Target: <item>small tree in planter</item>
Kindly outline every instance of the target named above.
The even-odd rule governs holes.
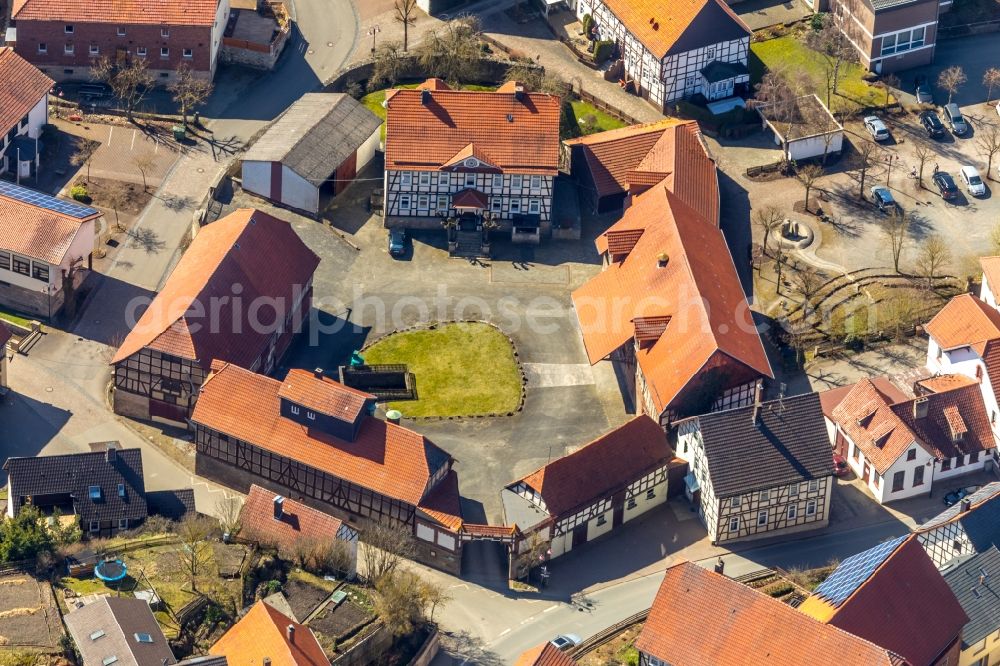
[[[458,219],[452,215],[449,214],[443,215],[441,223],[443,228],[446,230],[449,252],[453,251],[457,245],[457,242],[455,238],[454,231],[458,225]]]
[[[490,244],[489,231],[496,229],[500,226],[495,214],[490,211],[483,212],[482,226],[483,236],[482,249],[484,254],[489,254],[490,248]]]

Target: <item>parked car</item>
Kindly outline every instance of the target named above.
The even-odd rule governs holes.
[[[925,111],[919,115],[920,122],[929,135],[934,138],[939,138],[944,136],[945,132],[945,127],[934,111]]]
[[[974,166],[968,165],[962,167],[960,171],[960,177],[970,195],[977,196],[981,196],[985,194],[986,190],[985,184],[982,179],[977,169]]]
[[[850,473],[850,469],[843,455],[837,454],[833,454],[833,474],[838,477],[842,477],[846,476]]]
[[[876,185],[871,187],[870,191],[873,201],[880,211],[893,210],[897,205],[891,191],[887,187],[880,185]]]
[[[876,116],[872,115],[873,116],[867,116],[862,120],[866,129],[871,135],[875,141],[883,141],[889,139],[890,135],[888,128],[882,120]]]
[[[943,498],[944,505],[951,506],[979,490],[980,486],[972,485],[956,489],[948,493]]]
[[[929,104],[933,103],[933,98],[929,87],[926,82],[922,80],[918,80],[914,93],[917,102],[922,104],[925,103]]]
[[[947,200],[951,200],[956,198],[958,194],[958,189],[953,178],[947,173],[942,171],[938,171],[933,174],[933,181],[943,199]]]
[[[960,136],[968,133],[968,125],[956,103],[952,103],[946,104],[943,111],[946,119],[953,133]]]
[[[574,634],[563,634],[555,637],[551,642],[551,644],[561,651],[566,651],[573,647],[577,646],[581,642],[581,638]]]
[[[404,229],[396,228],[391,228],[388,234],[388,250],[390,255],[394,257],[400,257],[404,255],[406,251],[406,246],[407,236]]]

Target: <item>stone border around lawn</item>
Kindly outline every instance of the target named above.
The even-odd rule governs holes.
[[[397,334],[427,330],[435,330],[439,327],[454,324],[483,324],[496,330],[507,340],[511,347],[515,364],[521,381],[521,387],[518,404],[513,410],[506,412],[495,412],[483,414],[448,416],[409,416],[403,415],[405,419],[416,421],[448,421],[491,418],[511,417],[522,411],[525,403],[527,378],[520,360],[518,349],[512,338],[497,325],[489,321],[478,319],[448,319],[427,323],[423,323],[399,329],[394,330],[365,343],[358,352],[363,355],[366,350],[372,346]]]

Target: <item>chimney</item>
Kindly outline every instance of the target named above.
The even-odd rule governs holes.
[[[273,516],[275,520],[281,520],[283,516],[283,505],[285,498],[279,495],[274,497],[273,502]]]
[[[271,659],[268,657],[264,657],[262,661],[263,666],[270,666],[271,664]]]
[[[963,498],[960,503],[960,513],[964,513],[968,512],[971,508],[971,500],[967,498]]]
[[[913,408],[913,414],[914,418],[919,419],[925,418],[928,413],[928,398],[925,397],[914,399]]]
[[[523,101],[524,95],[525,90],[523,85],[519,84],[515,86],[514,91],[515,100],[519,101]]]
[[[717,561],[714,567],[715,573],[722,575],[724,575],[725,564],[721,556],[720,556]]]
[[[293,624],[288,624],[286,630],[287,641],[290,643],[294,643],[295,628]]]
[[[431,99],[431,91],[426,89],[421,89],[421,104],[427,106]]]
[[[657,255],[657,268],[664,268],[668,265],[669,261],[669,256],[665,251]]]
[[[401,412],[393,409],[386,412],[386,421],[394,424],[399,425],[401,420],[402,416]]]
[[[314,378],[321,379],[324,377],[324,372],[323,368],[318,367],[313,369]]]
[[[116,453],[117,447],[116,442],[108,442],[105,453],[106,455],[106,460],[109,464],[113,464],[116,460]]]

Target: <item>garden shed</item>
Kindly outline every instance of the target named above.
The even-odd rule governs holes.
[[[844,128],[814,93],[786,101],[780,101],[756,107],[765,128],[773,132],[775,144],[781,146],[786,160],[798,161],[838,154],[842,150]]]

